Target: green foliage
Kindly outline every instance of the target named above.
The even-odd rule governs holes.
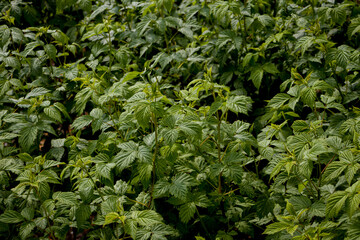
[[[0,239],[11,239],[264,239],[358,239],[360,216],[360,164],[359,55],[360,9],[356,1],[276,1],[154,0],[150,1],[58,0],[19,0],[0,2]]]

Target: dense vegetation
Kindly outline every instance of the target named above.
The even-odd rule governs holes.
[[[198,239],[220,240],[243,239],[358,239],[360,235],[360,110],[359,106],[360,86],[360,6],[358,1],[312,0],[285,1],[255,0],[241,1],[193,0],[116,0],[17,0],[0,2],[0,239]]]

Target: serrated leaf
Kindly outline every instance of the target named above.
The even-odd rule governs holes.
[[[188,191],[188,187],[192,185],[194,183],[194,179],[190,176],[187,174],[182,174],[175,176],[169,189],[170,193],[176,197],[181,199],[185,199]]]
[[[254,86],[258,89],[260,88],[263,77],[264,70],[262,68],[258,67],[258,68],[253,69],[251,72],[250,78],[249,79],[253,81]]]
[[[309,129],[309,126],[307,122],[303,120],[297,120],[290,126],[293,128],[294,132],[302,132]]]
[[[304,196],[294,196],[290,198],[289,201],[293,206],[296,211],[303,210],[301,209],[306,209],[310,207],[312,203],[310,199],[308,197]]]
[[[61,123],[62,121],[61,114],[59,110],[53,106],[50,106],[44,109],[44,113],[51,118]]]
[[[92,123],[93,119],[91,116],[87,115],[82,115],[84,116],[81,116],[76,119],[75,120],[72,124],[72,126],[75,130],[79,130],[87,126],[91,123]]]
[[[105,217],[105,220],[104,225],[110,224],[116,222],[118,222],[120,219],[120,215],[118,213],[114,212],[112,212],[108,213]]]
[[[49,184],[45,181],[41,181],[38,183],[39,187],[39,195],[42,200],[45,200],[49,198],[50,192],[51,190]]]
[[[348,197],[347,193],[344,191],[339,191],[334,193],[327,199],[326,204],[326,216],[330,218],[335,217],[336,217],[341,210],[346,201]]]
[[[54,103],[54,105],[67,119],[71,119],[66,108],[62,103],[58,102]]]
[[[178,127],[178,129],[187,135],[187,136],[195,138],[201,138],[202,130],[200,125],[196,123],[192,122],[182,122]]]
[[[236,113],[248,114],[249,113],[247,112],[251,110],[252,102],[251,98],[247,96],[243,96],[231,96],[226,102],[226,107],[233,112]]]
[[[120,170],[122,170],[128,167],[135,161],[137,154],[136,150],[131,152],[121,152],[116,155],[113,160],[113,161],[119,169]]]
[[[150,225],[161,223],[162,219],[161,215],[156,212],[152,210],[145,210],[141,211],[135,211],[131,212],[131,215],[134,220],[139,224],[143,226],[152,226]]]
[[[37,138],[38,130],[39,129],[33,126],[29,126],[22,129],[20,132],[19,142],[21,147],[26,151],[30,149],[30,147],[34,145]]]
[[[269,62],[265,64],[262,67],[264,71],[269,73],[271,74],[275,74],[279,73],[279,72],[275,64]]]
[[[340,175],[347,167],[348,166],[339,161],[335,161],[331,163],[330,163],[326,169],[323,175],[323,182],[328,182],[340,176]]]
[[[44,49],[47,55],[53,60],[57,59],[56,58],[57,51],[56,47],[52,44],[46,44],[44,47]]]
[[[24,221],[24,219],[22,215],[16,211],[12,210],[7,210],[2,214],[0,216],[0,222],[7,223],[18,223]]]
[[[195,203],[191,202],[189,203],[187,203],[180,206],[179,211],[179,215],[182,222],[187,223],[188,223],[190,219],[194,216],[196,211],[196,207]]]
[[[32,97],[42,96],[50,92],[51,91],[47,89],[42,87],[37,87],[39,88],[35,88],[30,92],[26,95],[25,99],[28,99]]]
[[[55,192],[52,197],[53,199],[58,201],[64,204],[71,206],[75,206],[77,203],[77,198],[75,193],[71,192]]]
[[[178,136],[179,134],[177,129],[173,129],[166,128],[162,129],[161,134],[161,135],[164,139],[167,144],[170,145],[174,144],[178,138]]]
[[[18,134],[10,133],[4,133],[0,135],[0,142],[1,142],[13,139],[19,136]]]
[[[16,57],[10,56],[8,57],[7,57],[3,60],[6,65],[13,68],[18,69],[20,69],[21,65],[19,60]]]
[[[283,93],[278,93],[269,101],[268,106],[273,108],[276,109],[280,108],[281,107],[292,97],[287,94]]]
[[[282,231],[286,229],[290,226],[292,226],[289,223],[285,222],[276,222],[274,223],[273,223],[267,226],[265,232],[264,230],[264,234],[274,234]]]
[[[36,224],[34,222],[30,221],[28,222],[26,222],[21,225],[19,229],[19,234],[21,238],[22,239],[26,239],[31,233],[36,226]]]
[[[315,42],[315,38],[311,36],[305,36],[297,40],[297,42],[295,48],[296,49],[300,48],[301,50],[301,55],[305,55],[304,54]]]
[[[150,121],[151,113],[151,108],[150,104],[146,103],[141,103],[137,105],[136,104],[135,111],[135,117],[141,127],[145,128],[148,127]]]
[[[133,71],[134,72],[130,72],[126,73],[120,81],[121,83],[125,83],[135,78],[140,74],[141,74],[141,72]]]
[[[301,90],[301,100],[310,107],[313,108],[315,103],[316,97],[316,90],[312,88],[308,87],[310,88],[305,88]]]
[[[90,20],[94,18],[98,15],[105,11],[106,10],[110,7],[108,4],[104,4],[104,5],[99,6],[96,10],[92,12],[89,18]]]
[[[94,186],[90,179],[86,178],[84,179],[82,179],[79,184],[79,194],[82,200],[86,202],[90,202],[93,197]]]
[[[110,180],[112,179],[111,176],[111,172],[112,168],[116,165],[115,164],[107,163],[97,163],[96,166],[96,170],[99,175]]]

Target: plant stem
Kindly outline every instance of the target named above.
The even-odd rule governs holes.
[[[196,212],[202,226],[207,235],[208,235],[209,239],[212,239],[211,236],[208,231],[203,221],[200,216],[200,214],[196,206],[195,205]]]
[[[97,186],[95,182],[92,177],[87,170],[86,167],[81,167],[82,170],[85,171],[85,172],[94,186],[98,192],[103,202],[104,200],[105,202],[105,199],[102,193],[98,187]],[[83,163],[82,159],[81,162]]]
[[[217,113],[218,122],[217,127],[217,141],[216,141],[218,153],[218,160],[220,164],[222,162],[221,151],[221,120],[218,110]],[[221,195],[221,182],[222,172],[221,172],[218,177],[218,191]]]
[[[54,240],[56,239],[52,229],[51,227],[50,220],[50,216],[45,206],[44,207],[44,212],[46,216],[45,215],[47,222],[50,233],[50,237]],[[37,194],[39,198],[39,199],[42,203],[43,205],[43,201],[41,201],[41,197],[39,192],[38,189],[35,189],[35,191]],[[30,187],[29,191],[30,191],[32,187]]]
[[[155,113],[153,111],[152,115],[152,119],[155,133],[155,148],[152,161],[152,183],[150,193],[150,198],[148,206],[150,208],[153,197],[154,187],[156,179],[156,159],[157,153],[159,149],[158,132],[158,128],[157,117]],[[156,104],[156,96],[158,84],[157,80],[156,79],[156,85],[154,93],[154,101]]]

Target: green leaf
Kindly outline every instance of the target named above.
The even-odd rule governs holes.
[[[327,52],[326,57],[327,62],[335,61],[337,65],[338,65],[345,68],[347,65],[350,59],[351,53],[352,50],[353,52],[353,49],[346,45],[342,45],[337,48],[332,48]]]
[[[36,142],[35,141],[37,138],[38,130],[39,129],[33,126],[29,126],[24,128],[20,131],[20,133],[19,142],[21,147],[26,151],[28,151],[32,145],[33,146]]]
[[[96,10],[92,12],[89,18],[91,20],[95,18],[96,16],[100,14],[106,10],[110,7],[108,4],[104,4],[104,5],[99,6]]]
[[[269,63],[267,63],[262,66],[263,70],[271,74],[275,74],[279,73],[279,72],[275,64],[271,63],[267,62]]]
[[[90,227],[89,220],[91,213],[91,209],[89,205],[84,204],[80,204],[80,205],[81,206],[77,207],[75,215],[77,224],[77,227],[81,229],[84,228]]]
[[[169,238],[165,237],[168,235],[177,236],[177,232],[171,227],[167,225],[163,224],[154,224],[150,226],[152,227],[146,228],[138,229],[136,233],[136,239],[148,239],[151,235],[151,239],[158,240],[164,240]]]
[[[134,72],[129,72],[124,75],[120,81],[121,83],[125,83],[135,78],[140,74],[141,74],[141,72],[133,71]]]
[[[90,179],[86,178],[85,178],[81,180],[79,184],[79,194],[81,198],[84,202],[89,202],[92,200],[93,196],[94,186]]]
[[[131,239],[136,239],[136,234],[138,231],[137,223],[136,220],[130,219],[129,219],[125,221],[125,232],[131,236],[133,238]]]
[[[150,225],[161,223],[162,219],[161,215],[156,212],[152,210],[145,210],[141,211],[132,211],[131,214],[132,218],[135,219],[138,224],[144,226],[152,226]]]
[[[339,177],[342,172],[347,168],[347,165],[342,162],[338,161],[332,161],[327,167],[323,175],[323,182],[327,183],[328,182],[334,179]]]
[[[196,211],[196,207],[195,203],[191,202],[189,203],[187,203],[180,206],[179,211],[179,215],[182,222],[187,223],[188,223],[190,219],[194,216]]]
[[[359,208],[360,200],[360,194],[355,194],[354,196],[350,197],[349,202],[350,203],[349,206],[349,213],[350,219],[354,214]]]
[[[51,190],[49,184],[45,181],[41,181],[37,184],[39,184],[39,195],[42,200],[45,200],[49,198],[50,192]]]
[[[81,116],[76,119],[75,120],[72,124],[72,127],[76,130],[80,130],[85,127],[88,126],[91,122],[92,124],[93,118],[89,115],[85,115]]]
[[[302,88],[300,95],[301,93],[301,100],[310,107],[313,108],[315,103],[316,97],[316,90],[313,88],[304,88],[303,90]]]
[[[122,170],[126,168],[131,166],[131,164],[135,161],[137,154],[137,152],[135,151],[130,151],[128,152],[121,152],[116,155],[113,160],[114,164],[115,163],[119,170]]]
[[[97,163],[96,166],[96,170],[99,175],[110,180],[112,179],[111,176],[111,171],[112,169],[115,165],[112,163]]]
[[[33,208],[27,207],[25,208],[21,211],[21,214],[26,220],[31,221],[34,217],[34,212],[35,210]]]
[[[251,110],[252,102],[251,98],[246,96],[242,96],[231,96],[226,102],[226,107],[233,112],[236,113],[248,114],[248,110],[249,112]]]
[[[174,3],[174,0],[163,0],[163,4],[167,11],[170,13]]]
[[[18,156],[21,160],[25,162],[29,162],[33,161],[33,158],[30,154],[26,153],[22,153],[18,154]]]
[[[261,24],[265,27],[270,26],[274,24],[274,22],[273,17],[272,19],[269,15],[265,14],[263,15],[261,15],[257,17],[257,18]]]
[[[77,203],[77,197],[75,193],[71,192],[55,192],[52,197],[53,199],[58,201],[63,204],[71,206],[75,206]]]
[[[259,89],[262,81],[264,71],[261,67],[257,67],[257,68],[251,70],[251,74],[249,79],[253,81],[254,86],[258,89]]]
[[[61,123],[62,121],[61,114],[59,110],[53,106],[50,106],[44,109],[44,113],[51,118]]]
[[[46,44],[44,47],[44,49],[47,55],[53,60],[57,59],[56,58],[57,51],[56,47],[52,44]]]
[[[310,207],[312,203],[310,199],[308,197],[304,196],[293,196],[289,199],[289,203],[291,203],[292,204],[294,209],[297,211],[305,209],[310,208]]]
[[[18,134],[10,133],[4,133],[0,135],[0,142],[5,142],[3,141],[11,140],[19,136]]]
[[[185,199],[188,192],[188,187],[193,185],[194,184],[194,180],[190,175],[186,174],[182,174],[175,176],[169,189],[170,193],[176,197],[181,199]]]
[[[42,87],[37,87],[39,88],[35,88],[30,92],[26,95],[25,99],[28,99],[32,97],[42,96],[50,92],[51,91],[47,89]]]
[[[346,21],[347,16],[346,5],[339,5],[341,6],[334,8],[328,10],[330,10],[330,14],[331,18],[335,23],[342,24]]]
[[[66,108],[62,103],[58,102],[54,103],[54,105],[66,118],[71,119]]]
[[[21,239],[26,239],[31,233],[36,226],[37,225],[33,222],[32,221],[28,222],[24,222],[20,227],[19,230],[19,234],[21,237]]]
[[[294,136],[290,136],[288,139],[288,144],[290,149],[295,151],[295,155],[299,155],[305,151],[309,146],[312,140],[311,136],[308,134],[302,133]]]
[[[307,122],[303,120],[298,120],[294,121],[294,122],[291,127],[293,128],[294,132],[302,132],[309,129],[309,126]]]
[[[10,57],[7,57],[3,60],[6,65],[13,68],[18,69],[22,68],[21,67],[21,65],[18,59],[12,56],[8,56]]]
[[[301,55],[305,55],[304,54],[315,42],[315,38],[311,36],[305,36],[297,40],[295,48],[296,49],[300,48],[301,50]]]
[[[199,124],[192,122],[184,122],[180,124],[178,128],[179,128],[179,130],[186,134],[188,136],[194,138],[201,138],[202,132],[201,126]]]
[[[280,108],[281,107],[292,97],[287,94],[283,93],[278,93],[269,101],[268,106],[273,108],[276,109]]]
[[[326,209],[326,207],[324,203],[320,202],[314,202],[316,203],[312,204],[308,212],[308,213],[310,217],[314,216],[321,217],[325,217]]]
[[[116,222],[118,222],[120,219],[120,215],[118,213],[114,212],[112,212],[108,213],[105,217],[105,220],[104,225],[110,224]]]
[[[17,223],[21,222],[25,220],[21,214],[16,211],[12,210],[7,210],[1,215],[0,216],[0,222],[7,223]]]
[[[58,42],[63,44],[67,44],[69,40],[69,37],[61,31],[59,30],[54,31],[56,32],[51,33],[51,36]]]
[[[161,134],[161,135],[164,139],[166,143],[166,144],[171,145],[175,143],[178,138],[179,134],[178,130],[177,129],[173,129],[166,128],[162,129]]]
[[[146,128],[149,126],[150,119],[151,115],[151,109],[150,104],[146,103],[140,103],[135,106],[135,117],[141,127]]]
[[[267,226],[265,232],[264,230],[264,234],[268,234],[268,235],[277,233],[282,231],[286,229],[290,226],[290,224],[286,222],[277,222],[273,223]]]
[[[336,217],[342,208],[346,201],[348,197],[347,193],[344,191],[339,191],[334,193],[327,199],[326,204],[326,216],[330,218],[335,217]]]
[[[351,22],[349,26],[348,27],[347,34],[351,37],[357,33],[360,32],[360,18],[353,18],[355,19],[351,19]]]

